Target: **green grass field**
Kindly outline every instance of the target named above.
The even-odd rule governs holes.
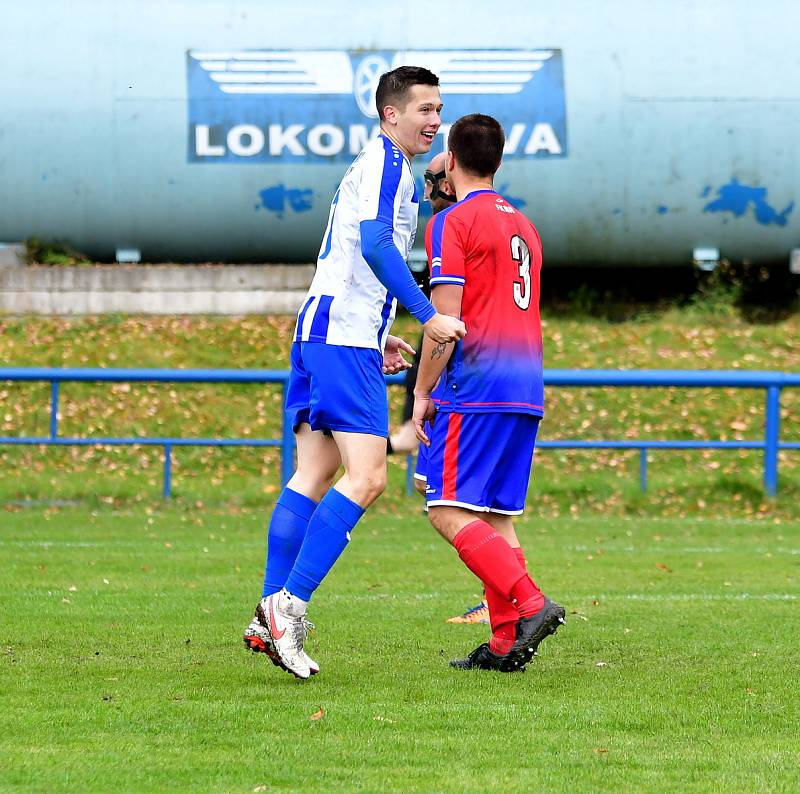
[[[2,658],[0,665],[0,791],[372,791],[469,792],[518,790],[560,792],[629,791],[797,791],[798,779],[797,609],[800,598],[800,525],[707,518],[530,518],[519,525],[532,570],[546,591],[567,606],[568,624],[545,642],[526,674],[451,671],[446,661],[484,641],[486,627],[445,625],[444,619],[478,600],[478,584],[409,499],[366,516],[340,563],[316,595],[310,616],[319,627],[308,648],[323,667],[320,675],[303,684],[244,649],[239,638],[260,592],[266,510],[159,507],[22,509],[2,514],[0,581]]]
[[[260,593],[266,522],[279,487],[276,451],[188,449],[175,452],[172,501],[162,501],[160,452],[143,448],[0,448],[0,791],[300,791],[793,792],[799,789],[797,654],[800,551],[800,454],[781,452],[779,495],[769,500],[762,490],[762,455],[756,452],[651,452],[648,492],[640,493],[635,453],[547,451],[537,453],[527,512],[519,530],[534,574],[548,594],[566,605],[568,622],[523,675],[455,672],[446,663],[484,640],[486,627],[445,625],[445,619],[479,600],[479,584],[427,524],[416,498],[404,497],[405,458],[390,459],[388,491],[359,524],[350,547],[311,605],[319,629],[308,648],[322,666],[322,674],[302,684],[244,649],[240,637]],[[717,304],[704,308],[640,308],[615,319],[544,312],[546,365],[555,368],[800,369],[800,314],[758,323]],[[15,366],[226,367],[286,368],[292,321],[285,318],[111,318],[0,318],[0,361]],[[280,393],[273,387],[65,384],[60,399],[62,435],[156,435],[276,437],[280,418]],[[763,432],[763,394],[729,389],[550,389],[542,438],[760,438]],[[49,426],[47,384],[0,383],[0,435],[46,434]],[[800,439],[800,388],[781,395],[782,439]],[[418,330],[402,317],[397,330],[415,342]],[[390,394],[393,423],[399,422],[401,392]]]

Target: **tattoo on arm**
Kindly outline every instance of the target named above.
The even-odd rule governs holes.
[[[446,343],[438,343],[433,349],[431,355],[431,360],[435,360],[440,358],[444,355],[446,347]]]

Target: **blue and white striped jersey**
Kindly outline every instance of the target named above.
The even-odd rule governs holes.
[[[382,351],[395,315],[396,300],[378,279],[362,256],[360,226],[361,221],[379,220],[391,225],[395,245],[404,259],[408,258],[416,232],[419,199],[409,161],[388,137],[381,135],[366,145],[345,174],[333,199],[313,281],[299,311],[294,340],[320,342],[341,346],[374,348]]]

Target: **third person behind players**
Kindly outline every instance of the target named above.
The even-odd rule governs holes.
[[[511,517],[523,513],[538,426],[543,413],[543,370],[541,324],[539,314],[539,278],[542,260],[541,242],[535,226],[493,189],[493,178],[501,163],[504,135],[501,125],[492,117],[474,113],[458,120],[449,131],[445,169],[459,202],[435,216],[426,232],[433,306],[442,313],[461,317],[470,330],[469,336],[453,344],[424,340],[415,393],[414,423],[418,438],[428,446],[427,499],[431,524],[454,546],[465,565],[483,582],[490,611],[491,638],[464,658],[450,662],[454,667],[491,669],[507,672],[524,669],[543,640],[564,622],[565,609],[544,596],[530,575]],[[431,394],[441,375],[443,379],[433,400]],[[438,414],[427,433],[424,421],[433,419]]]

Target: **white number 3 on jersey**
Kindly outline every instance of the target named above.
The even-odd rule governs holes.
[[[513,286],[514,300],[517,306],[523,310],[527,310],[530,304],[531,294],[530,263],[530,252],[527,244],[523,238],[518,235],[514,235],[511,239],[511,252],[512,258],[518,265],[520,282],[515,277]]]

